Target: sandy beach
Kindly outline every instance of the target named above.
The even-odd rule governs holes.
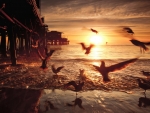
[[[49,67],[47,70],[42,70],[39,68],[41,64],[40,60],[36,57],[28,57],[22,56],[18,58],[18,62],[16,66],[11,66],[9,58],[1,59],[0,60],[0,113],[144,113],[149,113],[150,109],[150,92],[148,89],[146,92],[146,98],[143,94],[144,90],[138,87],[137,77],[141,77],[146,78],[140,74],[140,70],[143,69],[149,68],[149,63],[145,60],[138,61],[137,64],[141,64],[143,66],[139,66],[135,65],[127,70],[121,71],[117,74],[111,74],[111,82],[107,83],[103,83],[102,78],[99,74],[94,72],[88,62],[81,61],[75,64],[74,61],[62,61],[66,67],[59,74],[59,81],[56,76],[52,72],[50,67],[53,63],[58,64],[61,62],[58,60],[51,60],[48,65]],[[68,87],[68,89],[64,89],[64,84],[71,80],[78,81],[80,77],[79,72],[80,67],[87,68],[86,73],[88,79],[86,79],[82,91],[78,92],[77,98],[75,93],[72,87]],[[80,102],[81,106],[75,105],[76,100]]]
[[[112,91],[104,92],[106,91],[96,90],[84,91],[78,92],[76,97],[76,93],[70,90],[61,90],[57,89],[53,90],[49,89],[23,89],[5,88],[1,88],[0,91],[0,112],[3,113],[149,113],[150,109],[150,101],[149,94],[150,96],[150,91],[147,91],[147,95],[146,98],[143,94],[143,90],[139,89],[131,91],[126,92]],[[80,99],[82,108],[77,104],[76,106],[74,101],[77,99]],[[47,103],[49,100],[50,104]]]
[[[149,113],[150,109],[150,106],[147,105],[146,107],[143,106],[144,104],[143,102],[141,107],[140,105],[139,107],[139,98],[145,98],[143,94],[142,95],[143,90],[139,89],[128,92],[120,92],[116,91],[106,92],[98,90],[88,91],[79,92],[77,96],[78,99],[79,97],[82,101],[82,105],[84,109],[81,108],[77,105],[74,107],[67,106],[68,103],[73,104],[75,103],[71,101],[74,101],[76,98],[76,94],[75,92],[66,90],[67,91],[57,90],[53,90],[55,91],[49,90],[44,90],[44,94],[41,96],[40,101],[40,110],[46,113]],[[46,106],[45,103],[46,100],[49,100],[57,109],[53,109],[49,107],[49,108],[47,111],[45,107]],[[150,96],[150,91],[147,91],[147,99],[150,103],[150,101],[149,94]]]

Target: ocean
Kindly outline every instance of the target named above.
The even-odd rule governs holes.
[[[7,66],[4,68],[0,68],[0,87],[5,87],[14,88],[15,93],[15,89],[20,92],[10,95],[11,98],[7,98],[6,101],[8,100],[9,106],[13,106],[14,98],[18,97],[18,94],[20,99],[24,98],[29,105],[28,98],[34,98],[34,95],[31,94],[36,90],[42,90],[42,94],[37,102],[39,106],[35,108],[38,109],[39,113],[88,113],[122,113],[120,112],[129,113],[148,113],[150,109],[149,107],[143,107],[150,105],[150,99],[149,97],[150,91],[146,91],[146,97],[141,93],[145,90],[139,88],[137,78],[142,78],[147,79],[140,71],[150,71],[150,51],[145,52],[144,54],[140,53],[139,47],[133,46],[118,46],[114,45],[112,46],[108,45],[96,46],[92,49],[89,55],[84,54],[85,51],[83,51],[80,45],[48,46],[48,50],[52,49],[56,49],[49,61],[47,65],[49,69],[45,70],[40,69],[41,61],[34,49],[31,51],[31,55],[29,57],[23,56],[18,56],[17,61],[18,64],[24,64],[21,66]],[[109,74],[111,81],[107,83],[103,83],[102,77],[100,73],[94,69],[93,65],[100,65],[100,61],[104,60],[107,66],[108,66],[131,59],[139,57],[139,59],[122,70],[110,73]],[[64,88],[64,84],[68,83],[68,82],[73,80],[77,83],[81,79],[80,74],[80,69],[84,69],[86,78],[84,85],[81,91],[76,95],[72,86],[71,86],[66,89]],[[55,67],[64,66],[64,68],[59,72],[57,76],[52,71],[51,67],[54,63]],[[80,106],[70,107],[72,105],[74,106],[73,100],[77,100],[75,99],[79,99],[81,103],[83,108],[80,108]],[[1,60],[1,65],[5,65],[10,64],[9,58]],[[22,89],[33,89],[26,91],[23,90],[19,91],[20,87]],[[40,50],[42,54],[42,49],[45,50],[42,47]],[[19,103],[18,105],[21,106],[22,104]],[[24,110],[31,110],[28,108]],[[19,110],[19,107],[15,108]],[[49,100],[50,104],[47,103]]]
[[[80,80],[80,69],[84,69],[85,74],[88,79],[88,83],[85,88],[86,89],[98,89],[103,88],[101,89],[118,90],[126,90],[139,87],[137,85],[136,77],[137,78],[146,78],[142,73],[141,71],[150,71],[150,52],[148,51],[144,53],[145,54],[140,53],[140,49],[139,47],[130,45],[131,46],[126,46],[120,45],[122,46],[112,45],[106,45],[96,46],[92,49],[90,54],[86,55],[84,50],[82,50],[81,45],[74,45],[54,46],[48,45],[48,50],[52,49],[56,49],[56,51],[55,51],[50,59],[47,64],[48,68],[46,71],[39,68],[41,65],[41,61],[34,49],[31,52],[31,53],[30,57],[18,56],[18,58],[17,62],[20,64],[24,64],[26,66],[16,68],[12,67],[8,67],[4,69],[1,69],[1,73],[0,71],[1,76],[5,78],[6,79],[1,79],[1,84],[4,86],[19,87],[40,88],[52,88],[54,83],[48,82],[53,80],[55,75],[52,71],[51,66],[52,65],[54,64],[56,68],[60,66],[64,66],[64,68],[58,73],[60,80],[61,85],[71,80],[78,81]],[[101,59],[105,61],[106,66],[108,66],[121,62],[137,57],[139,57],[139,59],[124,69],[115,72],[109,73],[109,77],[111,78],[111,82],[107,84],[103,83],[101,74],[97,71],[94,69],[93,65],[98,65],[99,67]],[[60,89],[60,83],[59,85],[56,81],[54,84],[56,85],[56,83]],[[7,61],[2,63],[7,64]],[[20,86],[20,81],[23,82]],[[128,81],[132,81],[133,82],[128,82]],[[43,49],[44,51],[44,48],[40,48]],[[7,75],[8,77],[5,76]],[[26,78],[29,77],[28,79]]]

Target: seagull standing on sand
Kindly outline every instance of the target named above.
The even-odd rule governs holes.
[[[136,61],[138,58],[133,58],[135,59],[126,60],[128,61],[121,62],[117,64],[112,65],[108,67],[105,66],[105,62],[103,61],[101,61],[101,65],[99,66],[92,65],[94,66],[96,70],[100,72],[103,78],[104,83],[105,82],[109,82],[110,80],[109,75],[108,77],[109,72],[112,72],[123,69],[129,65],[130,64]]]
[[[149,89],[150,89],[150,85],[141,81],[141,79],[137,79],[139,87],[145,90],[144,94],[146,94],[146,90]]]
[[[145,51],[146,51],[150,50],[146,47],[146,45],[150,45],[150,42],[142,42],[138,40],[134,39],[129,40],[132,41],[130,42],[136,46],[139,46],[140,47],[140,51],[141,53]],[[122,29],[129,33],[133,35],[134,33],[132,29],[128,27],[125,27]],[[143,49],[143,50],[142,51],[142,49]]]
[[[96,33],[97,35],[98,31],[91,28],[90,30],[95,33]]]
[[[66,88],[72,85],[75,89],[74,92],[75,90],[76,94],[77,96],[77,92],[81,91],[84,84],[84,82],[80,82],[80,80],[78,84],[77,85],[75,81],[71,81],[64,85],[64,88]]]
[[[37,50],[38,55],[42,62],[42,66],[41,64],[40,68],[45,69],[47,69],[47,60],[51,57],[55,50],[50,50],[49,54],[46,47],[45,49],[45,53],[46,57],[43,57],[38,49]]]
[[[90,44],[89,48],[88,46],[87,48],[84,43],[78,43],[81,44],[83,50],[85,50],[85,54],[89,54],[91,51],[92,47],[94,47],[94,44]]]
[[[65,67],[63,66],[61,66],[57,68],[56,69],[54,63],[51,68],[52,68],[53,74],[54,72],[57,76],[58,71],[59,73],[61,69]]]

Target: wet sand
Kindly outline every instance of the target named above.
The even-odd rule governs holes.
[[[80,98],[82,101],[82,105],[84,109],[82,109],[78,106],[71,106],[75,103],[71,102],[76,99],[76,93],[70,90],[74,89],[69,86],[68,90],[64,90],[63,87],[64,84],[67,83],[70,78],[68,78],[64,75],[60,75],[60,81],[54,80],[53,81],[54,75],[50,74],[47,77],[46,73],[50,73],[45,71],[39,70],[40,63],[32,63],[32,60],[26,61],[29,59],[24,59],[24,62],[28,62],[27,64],[15,66],[10,66],[10,61],[8,59],[1,61],[0,70],[0,88],[1,86],[0,95],[0,113],[15,113],[107,113],[141,113],[146,112],[144,113],[149,113],[150,109],[150,91],[147,91],[147,97],[145,98],[143,94],[142,95],[143,90],[139,88],[136,79],[129,76],[123,76],[121,77],[116,75],[112,81],[107,84],[103,83],[101,78],[98,76],[93,76],[86,80],[86,82],[83,88],[83,91],[78,93],[77,98]],[[21,64],[22,58],[18,60],[18,64]],[[49,100],[50,104],[47,104]],[[78,80],[78,77],[75,78]],[[8,87],[10,88],[3,88]],[[36,60],[38,59],[33,59]]]
[[[0,91],[0,113],[149,113],[150,109],[150,91],[146,91],[146,98],[143,94],[143,90],[141,89],[136,89],[128,92],[110,91],[104,92],[106,91],[96,90],[91,90],[78,92],[76,96],[76,93],[70,90],[61,90],[57,89],[53,90],[49,89],[23,89],[5,88],[1,88]],[[81,106],[84,108],[80,108],[78,105],[74,106],[75,101],[74,103],[73,101],[77,99],[78,98],[82,101]],[[47,103],[49,100],[50,104]]]
[[[44,90],[44,93],[40,99],[40,108],[42,112],[42,113],[46,112],[44,113],[149,113],[150,109],[150,96],[150,91],[147,91],[147,98],[142,94],[143,90],[140,90],[138,89],[133,91],[127,92],[117,92],[119,91],[106,92],[98,90],[88,91],[79,92],[77,96],[78,99],[79,97],[82,101],[82,105],[84,109],[81,109],[77,104],[74,108],[74,106],[69,106],[66,104],[74,104],[72,101],[76,99],[76,94],[75,92],[66,90],[67,91],[57,90],[53,90],[55,91],[49,90]],[[53,109],[49,107],[46,111],[46,106],[45,101],[46,101],[48,100],[58,109]],[[142,97],[143,98],[149,103],[149,105],[148,105],[144,107],[144,101],[142,101]],[[138,104],[141,103],[141,106]],[[140,103],[139,101],[140,98]]]

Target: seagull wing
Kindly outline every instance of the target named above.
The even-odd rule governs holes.
[[[66,85],[65,83],[65,87],[67,87],[71,85],[75,87],[77,86],[76,82],[75,81],[72,81],[68,82]]]
[[[135,34],[134,33],[132,29],[128,27],[124,27],[123,29],[129,33]]]
[[[57,69],[58,72],[63,68],[65,67],[63,66],[59,67]]]
[[[93,65],[98,72],[100,68],[100,67],[95,65]]]
[[[86,48],[84,43],[80,43],[82,47],[83,50],[87,49]]]
[[[142,42],[146,45],[150,45],[150,42]]]
[[[37,53],[40,59],[43,60],[44,58],[41,54],[39,50],[37,48]]]
[[[109,67],[107,67],[107,69],[109,72],[113,72],[119,70],[126,68],[128,65],[136,61],[137,60],[139,59],[137,58],[133,58],[135,59],[132,59],[122,62],[119,63],[111,66]]]
[[[54,50],[50,50],[50,51],[47,55],[46,59],[47,59],[52,56],[52,54],[56,51]]]

